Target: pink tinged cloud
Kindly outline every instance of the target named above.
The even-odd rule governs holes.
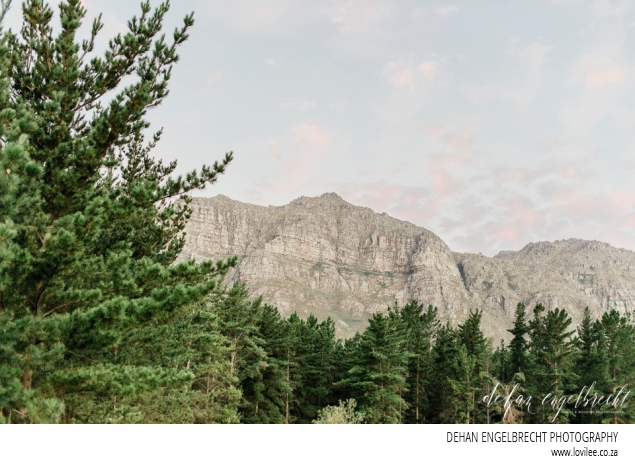
[[[431,140],[436,140],[445,132],[445,128],[441,125],[435,121],[427,121],[421,126],[420,130],[427,135]]]
[[[436,63],[432,61],[428,61],[422,63],[417,67],[420,73],[425,79],[432,80],[437,75],[438,71],[438,67]]]
[[[387,64],[384,68],[383,74],[388,76],[389,82],[394,86],[404,85],[409,87],[412,92],[414,85],[414,77],[411,64],[403,61],[395,62]]]
[[[432,174],[432,184],[435,191],[440,192],[445,194],[458,191],[457,183],[453,176],[446,170],[439,170]]]
[[[506,182],[520,182],[524,181],[527,177],[527,175],[524,171],[520,170],[506,169],[502,169],[504,170],[499,171],[498,175],[500,180]]]
[[[397,185],[381,181],[368,184],[355,184],[349,183],[336,185],[336,190],[345,199],[357,205],[366,206],[378,212],[387,211],[394,217],[406,221],[425,226],[432,220],[438,217],[444,208],[438,199],[433,199],[436,195],[427,187],[418,187]]]
[[[488,238],[501,240],[506,241],[514,241],[518,240],[519,236],[519,232],[517,228],[513,225],[502,223],[496,224],[491,227],[490,231],[486,232],[486,237]]]
[[[522,191],[514,191],[507,187],[499,187],[483,194],[474,194],[475,190],[465,186],[466,181],[455,181],[448,170],[439,169],[432,174],[427,186],[419,187],[409,187],[383,182],[361,185],[346,184],[336,186],[337,191],[346,199],[358,205],[365,205],[377,211],[387,210],[393,216],[433,230],[455,250],[466,250],[477,251],[489,248],[489,253],[493,255],[496,249],[519,249],[528,242],[543,240],[554,240],[573,237],[602,240],[619,247],[632,247],[635,228],[635,190],[594,192],[586,189],[583,181],[579,179],[567,185],[555,177],[551,179],[551,195],[534,198],[529,197],[525,185]],[[532,180],[528,185],[534,189],[539,185]],[[455,190],[452,182],[459,184]]]
[[[470,126],[466,126],[457,131],[446,135],[443,139],[449,148],[458,149],[468,148],[472,146],[474,141],[475,133],[474,128]]]
[[[609,197],[617,210],[623,212],[635,212],[635,191],[631,191],[627,192],[610,192]]]
[[[404,59],[386,64],[383,69],[382,74],[387,77],[390,84],[396,87],[402,86],[406,86],[412,91],[417,87],[434,87],[438,88],[452,85],[452,75],[443,71],[442,63],[432,60],[428,60],[417,64],[411,59]]]
[[[576,168],[572,166],[569,167],[568,167],[563,171],[563,175],[568,178],[573,178],[578,176],[578,172]]]
[[[293,128],[293,145],[297,147],[312,145],[326,146],[330,143],[332,139],[329,133],[321,128],[316,123],[304,123]]]
[[[275,141],[269,141],[268,144],[269,149],[272,153],[272,154],[276,159],[280,159],[280,148],[277,142]]]
[[[516,196],[507,200],[506,205],[510,220],[525,227],[544,223],[544,219],[536,209],[534,203],[528,198],[520,196]]]
[[[587,74],[585,78],[586,87],[593,91],[601,91],[610,85],[620,84],[624,83],[626,75],[628,71],[628,67],[621,65],[615,65],[609,68],[594,71]]]
[[[344,2],[335,2],[345,4],[336,8],[331,17],[331,22],[338,25],[340,32],[347,33],[364,31],[374,24],[378,22],[387,15],[388,3],[382,2],[375,2],[356,0],[351,0]]]

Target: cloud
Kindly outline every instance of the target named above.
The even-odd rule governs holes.
[[[266,174],[260,174],[249,186],[246,194],[264,204],[271,204],[272,200],[285,203],[302,195],[309,195],[314,190],[323,192],[332,190],[322,188],[324,184],[323,178],[328,176],[327,169],[331,163],[328,158],[332,153],[331,148],[334,144],[332,135],[322,127],[317,120],[310,120],[295,126],[281,140],[272,140],[267,142],[267,147],[275,162],[274,167]],[[268,200],[262,197],[267,196]]]
[[[348,1],[336,1],[331,14],[331,22],[337,25],[340,31],[346,33],[362,32],[368,30],[372,26],[376,24],[389,15],[390,9],[390,2],[374,1],[350,0]]]
[[[586,54],[581,57],[569,80],[571,85],[590,90],[596,93],[600,92],[613,86],[625,83],[629,67],[624,63],[622,58],[618,56],[613,51],[613,57],[604,49],[597,49],[592,52]]]
[[[384,66],[382,74],[387,76],[390,83],[394,86],[398,86],[403,85],[407,86],[413,91],[415,77],[413,73],[412,64],[406,61],[398,61],[396,62],[392,62]]]
[[[432,120],[426,122],[421,126],[420,130],[430,137],[433,140],[437,140],[441,134],[445,132],[445,128],[437,122]]]
[[[343,101],[338,101],[327,105],[329,108],[335,112],[339,114],[340,114],[344,113],[347,109],[348,107],[348,103]]]
[[[515,37],[511,39],[508,45],[508,51],[517,61],[530,66],[522,78],[515,77],[508,83],[488,84],[477,86],[466,85],[462,89],[463,93],[474,103],[481,103],[493,99],[505,100],[513,103],[517,113],[522,114],[526,113],[528,104],[532,101],[541,88],[541,68],[545,61],[546,57],[553,49],[552,45],[543,44],[539,41],[535,41],[526,46],[521,46],[519,38]]]
[[[241,187],[258,191],[262,203],[285,203],[298,196],[334,190],[350,201],[436,231],[453,250],[492,253],[502,249],[518,249],[530,241],[585,237],[635,247],[635,187],[630,176],[635,172],[635,110],[632,106],[635,76],[629,24],[633,19],[620,1],[559,1],[572,5],[567,8],[536,2],[506,15],[486,16],[488,33],[482,34],[483,22],[468,21],[458,29],[446,29],[468,12],[450,0],[432,3],[379,0],[331,0],[306,4],[297,0],[220,0],[213,5],[223,10],[208,24],[218,24],[227,32],[219,69],[236,74],[232,40],[251,44],[255,69],[268,77],[284,55],[284,66],[301,65],[268,81],[281,111],[254,113],[251,140],[232,143],[237,138],[226,119],[196,127],[211,137],[231,133],[226,148],[237,150],[236,175],[243,175],[242,164],[251,164]],[[561,26],[557,35],[535,27],[537,18],[549,16]],[[247,81],[226,77],[220,82],[240,95]],[[314,92],[288,92],[288,88],[299,85],[326,93],[326,101]],[[302,42],[316,48],[309,57],[296,53]],[[245,117],[228,118],[243,136]],[[322,109],[328,110],[322,122],[310,119]],[[311,115],[288,124],[296,115]],[[311,68],[324,68],[324,72],[307,72]],[[510,40],[510,30],[521,37]],[[217,107],[231,98],[215,101]]]
[[[534,74],[530,74],[526,80],[517,82],[512,85],[488,85],[477,87],[463,87],[461,91],[474,103],[481,103],[493,99],[498,99],[508,101],[514,104],[515,108],[518,113],[523,113],[525,108],[534,97],[540,88],[540,80],[539,75]]]
[[[635,119],[635,113],[627,101],[631,99],[630,95],[635,87],[632,69],[632,61],[625,21],[625,13],[632,8],[632,2],[597,0],[589,3],[587,8],[588,26],[585,32],[586,44],[585,52],[579,54],[567,81],[574,94],[560,106],[559,114],[561,118],[570,129],[586,132],[593,128],[601,129],[598,124],[602,121],[607,122],[621,130],[632,130]]]
[[[435,13],[440,16],[448,18],[451,17],[458,12],[458,8],[456,6],[446,5],[447,6],[443,6],[435,8]]]
[[[450,76],[441,72],[441,65],[438,61],[430,60],[424,61],[416,65],[412,59],[406,59],[392,62],[384,66],[382,74],[387,77],[391,85],[396,86],[407,86],[412,91],[418,81],[422,81],[435,82],[443,86],[450,83]]]
[[[503,94],[504,92],[501,87],[490,85],[485,86],[475,87],[467,87],[463,88],[463,91],[468,98],[474,103],[479,103],[484,102],[496,96],[500,97],[505,98]]]
[[[394,216],[406,219],[441,234],[452,250],[475,252],[485,250],[490,256],[501,250],[517,250],[531,241],[566,239],[572,237],[603,240],[619,247],[632,247],[635,200],[635,190],[619,192],[607,190],[598,194],[586,189],[581,182],[574,182],[573,186],[558,184],[557,179],[551,179],[549,183],[564,192],[559,199],[547,202],[535,197],[529,192],[537,183],[532,183],[530,189],[521,191],[502,186],[495,194],[470,196],[468,189],[450,199],[437,188],[431,193],[420,193],[422,197],[415,205],[409,205],[407,209],[391,208],[390,204],[384,206]]]
[[[540,67],[544,62],[546,55],[553,50],[553,45],[545,45],[535,40],[533,43],[519,50],[513,50],[512,52],[519,61],[526,63],[533,67]]]
[[[609,85],[624,83],[628,68],[626,65],[614,64],[609,64],[607,67],[589,72],[585,77],[586,88],[596,91],[601,91]]]
[[[560,109],[560,116],[569,127],[579,129],[588,129],[606,117],[614,118],[614,123],[623,124],[626,119],[632,119],[632,115],[627,108],[623,109],[623,96],[627,90],[633,88],[633,80],[629,79],[630,69],[617,49],[610,50],[605,47],[598,47],[580,58],[568,81],[571,87],[577,90],[576,96],[563,103]]]
[[[419,72],[425,79],[430,80],[434,79],[437,74],[439,70],[438,67],[438,63],[431,61],[427,61],[418,65],[417,68]]]
[[[482,137],[473,124],[456,125],[430,120],[420,125],[418,132],[425,134],[427,141],[419,143],[421,157],[410,155],[408,164],[401,165],[401,175],[390,170],[367,177],[377,181],[362,183],[337,183],[332,187],[347,200],[422,226],[438,234],[455,251],[482,252],[493,255],[500,250],[518,250],[531,241],[564,239],[572,237],[603,240],[619,247],[628,247],[634,241],[635,205],[635,188],[631,185],[620,188],[613,187],[602,167],[605,159],[576,136],[545,138],[526,146],[531,151],[540,151],[543,155],[519,155],[510,150],[501,162],[493,149],[481,150]],[[403,178],[405,170],[420,171],[416,187]],[[625,169],[624,176],[633,172]]]
[[[303,111],[310,109],[317,105],[313,102],[299,98],[293,98],[286,102],[282,102],[278,104],[281,109],[286,110],[291,109]]]
[[[316,122],[307,122],[294,127],[293,130],[293,145],[297,147],[312,145],[318,145],[323,146],[328,145],[331,141],[331,135],[320,127]]]
[[[274,157],[278,159],[280,158],[280,147],[277,141],[269,141],[268,144],[269,149]]]

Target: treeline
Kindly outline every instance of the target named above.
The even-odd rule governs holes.
[[[340,416],[345,409],[343,401],[353,401],[356,406],[346,417],[329,422],[408,423],[568,423],[634,422],[635,410],[623,391],[617,407],[604,404],[574,408],[572,403],[559,407],[561,397],[580,394],[584,386],[586,398],[614,395],[635,383],[635,327],[615,310],[605,313],[600,320],[592,321],[587,308],[583,322],[574,330],[566,311],[535,306],[532,320],[527,320],[524,304],[518,304],[510,342],[494,349],[481,330],[481,311],[471,311],[465,322],[455,327],[439,322],[437,309],[414,301],[373,316],[365,330],[344,342],[336,337],[334,323],[330,318],[320,323],[313,315],[301,320],[296,313],[284,319],[276,308],[250,299],[246,287],[238,282],[231,289],[214,293],[207,302],[186,308],[178,317],[159,318],[121,340],[113,365],[133,361],[169,371],[187,370],[192,375],[170,388],[162,388],[140,395],[100,397],[93,393],[64,395],[67,422],[230,422],[253,423],[311,423],[332,409]],[[488,403],[482,399],[493,392],[501,396],[499,403]],[[503,402],[511,393],[509,408]]]
[[[635,410],[623,391],[617,407],[601,405],[573,408],[573,403],[559,407],[562,396],[577,396],[585,386],[592,389],[583,392],[587,398],[615,395],[624,387],[629,391],[635,381],[635,327],[615,310],[605,313],[600,320],[592,321],[587,308],[583,323],[574,330],[566,311],[557,309],[548,311],[541,305],[535,306],[532,320],[527,320],[524,304],[518,304],[509,346],[502,342],[495,350],[481,331],[481,311],[471,311],[465,322],[455,327],[440,323],[436,309],[413,301],[401,307],[390,308],[386,314],[375,313],[366,330],[345,341],[336,338],[332,319],[320,323],[312,316],[304,320],[293,314],[285,320],[273,307],[249,300],[246,288],[237,283],[228,292],[216,296],[203,310],[214,317],[217,343],[225,343],[216,349],[220,373],[212,377],[218,394],[235,394],[235,399],[224,397],[215,409],[231,410],[227,403],[235,402],[235,414],[226,419],[247,423],[314,423],[320,411],[328,406],[337,407],[339,401],[355,400],[358,420],[370,423],[482,423],[510,422],[539,423],[552,422],[565,423],[634,422]],[[488,404],[482,399],[494,391],[503,399],[512,394],[512,402],[507,410],[502,401]],[[184,336],[181,346],[196,340]],[[215,415],[208,414],[208,420],[221,420]],[[211,376],[206,373],[200,377],[207,381]],[[548,393],[553,395],[543,404]]]

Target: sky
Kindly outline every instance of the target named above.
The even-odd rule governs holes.
[[[181,59],[174,70],[168,98],[148,115],[154,130],[164,127],[164,137],[153,153],[166,161],[177,159],[182,173],[222,158],[225,152],[234,151],[235,159],[218,182],[196,195],[211,196],[222,194],[239,201],[265,205],[283,205],[298,197],[335,192],[349,202],[425,227],[440,236],[453,251],[493,255],[502,250],[518,250],[528,243],[573,238],[600,240],[628,250],[635,250],[635,0],[536,0],[520,2],[482,0],[445,2],[398,0],[174,0],[165,22],[168,36],[188,12],[196,12],[190,38],[180,49]],[[90,19],[102,11],[105,24],[99,43],[102,50],[109,37],[126,30],[126,22],[141,10],[136,2],[113,0],[84,0]],[[17,3],[9,14],[6,26],[20,24]]]

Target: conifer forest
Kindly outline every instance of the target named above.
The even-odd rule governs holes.
[[[192,210],[188,207],[191,192],[205,188],[231,168],[232,154],[183,176],[175,176],[176,162],[164,163],[151,154],[163,131],[151,131],[145,114],[167,98],[172,69],[194,23],[194,15],[185,16],[181,27],[166,35],[162,30],[168,2],[153,9],[147,1],[128,23],[129,30],[111,38],[105,53],[95,55],[95,40],[103,27],[100,16],[93,20],[88,38],[78,39],[78,30],[87,17],[80,0],[67,0],[59,3],[60,24],[53,25],[54,9],[43,0],[26,0],[21,7],[23,19],[21,30],[1,29],[0,47],[0,423],[635,423],[635,404],[628,393],[635,384],[635,325],[631,317],[611,310],[596,320],[587,309],[583,323],[576,326],[564,310],[518,304],[509,342],[492,343],[481,331],[481,311],[474,309],[459,326],[440,322],[436,308],[413,301],[373,315],[364,331],[345,341],[336,337],[334,321],[281,315],[277,309],[251,297],[245,284],[226,285],[222,278],[237,260],[176,262],[184,243],[183,230]],[[2,0],[0,18],[18,5]],[[585,399],[604,402],[573,405],[582,390]],[[560,407],[561,399],[571,396],[573,401]]]

